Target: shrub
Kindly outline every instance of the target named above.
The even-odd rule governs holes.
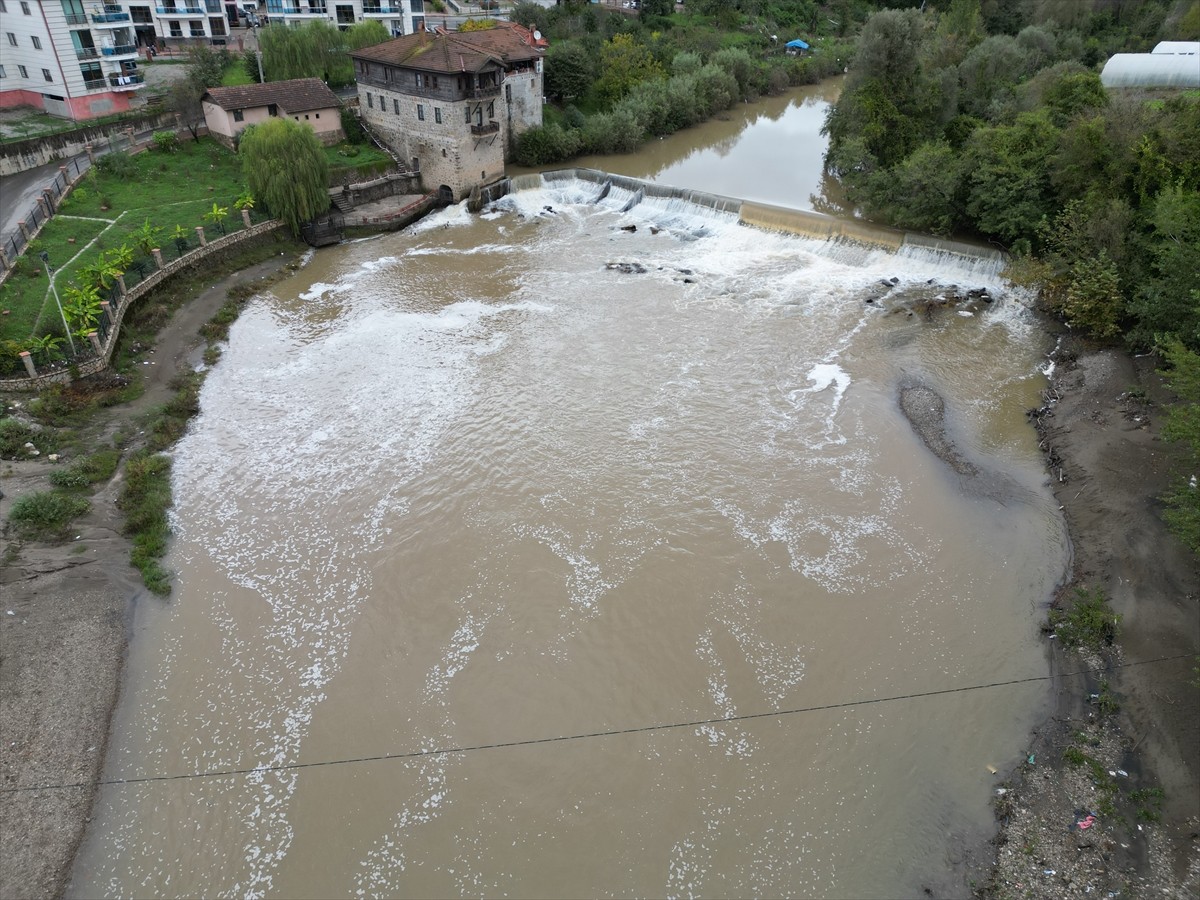
[[[136,164],[126,152],[117,151],[100,156],[96,163],[97,170],[105,174],[120,178],[131,178],[136,177],[138,172]]]
[[[1119,633],[1120,616],[1110,610],[1107,598],[1102,590],[1078,587],[1069,608],[1053,607],[1049,614],[1049,626],[1066,647],[1082,646],[1095,650],[1114,643]]]
[[[28,539],[56,539],[64,536],[70,523],[90,508],[89,502],[85,499],[56,491],[48,491],[30,494],[20,498],[13,504],[9,519],[19,536]]]
[[[57,487],[66,489],[81,490],[108,480],[115,472],[120,460],[120,452],[114,449],[98,451],[78,461],[71,466],[54,470],[50,476],[51,483]]]
[[[164,152],[174,152],[178,146],[177,136],[174,132],[166,131],[155,132],[153,136],[153,143],[156,150]]]
[[[14,418],[7,417],[0,420],[0,458],[26,458],[29,454],[25,443],[33,443],[38,450],[43,453],[52,449],[51,437],[44,432],[37,430]]]

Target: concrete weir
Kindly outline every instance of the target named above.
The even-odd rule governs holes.
[[[489,186],[480,198],[483,206],[513,192],[539,188],[556,183],[589,182],[597,186],[596,194],[583,202],[597,203],[605,199],[613,188],[623,189],[632,197],[620,211],[627,212],[647,198],[668,199],[737,215],[740,223],[763,230],[789,233],[824,241],[842,241],[889,250],[894,253],[952,255],[974,260],[978,267],[998,272],[1002,270],[1007,258],[1004,253],[988,246],[899,230],[864,221],[838,218],[808,210],[786,208],[670,186],[586,168],[569,168],[506,178]]]

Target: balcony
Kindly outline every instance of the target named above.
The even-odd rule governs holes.
[[[175,15],[193,17],[208,15],[203,7],[196,5],[188,5],[186,6],[178,6],[156,7],[156,12],[161,16],[171,16]]]
[[[104,77],[94,78],[89,78],[85,77],[83,81],[85,90],[96,90],[103,89],[107,90],[109,87],[108,81]]]
[[[364,6],[363,11],[364,16],[403,16],[403,7],[380,5],[378,6]]]
[[[77,59],[84,60],[98,59],[100,54],[98,49],[94,47],[86,48],[77,49],[76,52]]]
[[[144,82],[144,76],[139,74],[121,75],[117,75],[113,74],[108,76],[108,85],[111,89],[119,91],[136,90],[140,88]]]
[[[271,15],[303,16],[328,17],[327,7],[313,6],[304,7],[294,6],[282,6],[270,10]]]
[[[466,97],[472,99],[480,99],[499,96],[500,90],[500,85],[492,85],[490,86],[483,86],[465,91]]]
[[[120,6],[112,5],[105,5],[101,12],[94,12],[90,17],[93,24],[109,27],[121,27],[130,22],[131,20],[130,14],[124,11]]]
[[[500,129],[499,121],[494,120],[484,125],[472,124],[471,131],[472,135],[481,136],[498,133]]]
[[[138,49],[136,45],[125,44],[112,47],[104,47],[101,51],[104,57],[109,59],[118,57],[129,56],[138,56]]]
[[[65,14],[64,17],[67,25],[76,27],[88,25],[88,19],[86,15],[82,14]]]

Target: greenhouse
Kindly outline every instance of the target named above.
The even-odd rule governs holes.
[[[1144,54],[1121,53],[1110,57],[1101,74],[1101,80],[1106,88],[1172,88],[1183,89],[1200,87],[1200,42],[1160,42],[1152,53]]]

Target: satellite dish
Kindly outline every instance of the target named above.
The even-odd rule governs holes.
[[[539,30],[534,29],[533,36],[535,40],[541,40],[542,36]]]

